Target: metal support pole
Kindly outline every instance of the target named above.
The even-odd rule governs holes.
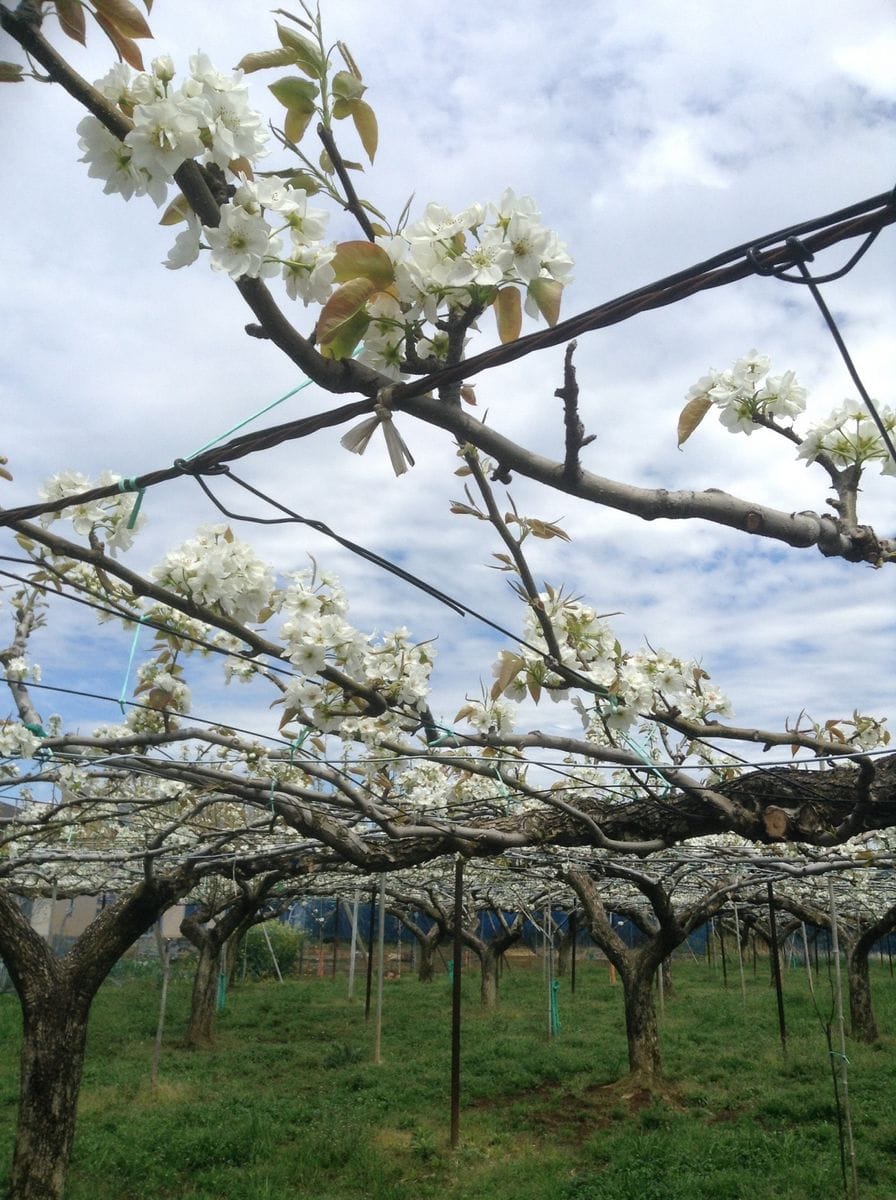
[[[767,885],[771,940],[771,949],[773,968],[773,973],[776,990],[780,1038],[782,1046],[782,1052],[785,1057],[787,1052],[786,1039],[786,1025],[779,955],[773,887],[770,881]]]
[[[455,864],[454,897],[452,998],[451,1047],[450,1138],[451,1149],[456,1149],[459,1143],[460,1078],[461,1021],[461,982],[462,948],[461,931],[463,907],[463,859],[458,855]]]

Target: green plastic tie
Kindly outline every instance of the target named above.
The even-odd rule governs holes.
[[[216,1010],[219,1014],[224,1011],[226,1007],[227,985],[227,979],[226,970],[222,967],[219,973],[216,1003]]]
[[[141,615],[136,623],[131,645],[127,666],[118,701],[122,714],[126,716],[126,710],[125,697],[134,660],[142,624],[145,620],[145,616]]]
[[[311,734],[311,729],[304,729],[301,734],[289,743],[289,761],[290,765],[294,765],[294,757],[297,750],[301,750],[305,742]]]
[[[255,420],[273,409],[310,385],[313,381],[307,377],[303,382],[281,397],[252,414],[231,428],[214,438],[186,457],[185,461],[189,461],[246,426]]]
[[[430,748],[439,746],[450,738],[454,738],[458,736],[452,728],[443,726],[437,724],[432,727],[442,731],[441,736],[428,743]]]
[[[556,979],[551,982],[550,1013],[551,1034],[555,1036],[561,1032],[561,1024],[559,1014],[558,994],[560,985],[560,980]]]
[[[511,802],[513,798],[502,775],[500,768],[497,765],[494,769],[495,777],[499,785],[501,797],[506,801]]]
[[[50,736],[40,723],[35,723],[23,722],[23,726],[36,737],[42,738],[46,738]],[[53,757],[53,752],[48,748],[40,747],[35,751],[34,758],[36,761],[45,760]]]
[[[131,510],[127,523],[127,529],[133,530],[135,526],[145,494],[145,488],[138,488],[135,476],[121,479],[118,484],[118,489],[120,493],[137,492],[136,500]]]

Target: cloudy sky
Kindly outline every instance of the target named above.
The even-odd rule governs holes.
[[[380,150],[361,191],[394,220],[411,194],[415,215],[432,199],[452,209],[499,198],[505,187],[534,197],[577,263],[562,315],[569,316],[741,242],[883,192],[893,186],[892,126],[896,110],[896,26],[887,0],[716,3],[606,0],[498,6],[381,0],[322,0],[327,32],[346,42],[361,67],[380,126]],[[173,240],[150,201],[106,197],[77,160],[77,106],[58,88],[31,83],[3,88],[2,144],[7,218],[2,241],[0,447],[15,477],[0,496],[6,507],[33,501],[42,479],[65,467],[132,476],[187,455],[300,383],[295,368],[273,348],[242,333],[249,316],[233,286],[202,262],[176,274],[160,266]],[[805,709],[817,718],[893,712],[893,570],[851,565],[697,523],[646,523],[517,481],[509,489],[522,512],[563,523],[572,541],[535,544],[531,563],[538,578],[566,584],[612,618],[622,641],[696,657],[732,699],[738,723],[778,729]],[[644,486],[716,488],[788,511],[826,508],[826,475],[795,460],[792,445],[766,434],[734,438],[709,418],[680,453],[675,421],[688,389],[709,367],[723,368],[754,347],[771,356],[775,373],[792,368],[811,391],[810,414],[820,419],[854,390],[806,291],[755,278],[579,338],[577,358],[584,424],[597,437],[582,460],[595,473]],[[447,513],[462,487],[450,438],[404,419],[398,423],[418,465],[396,480],[380,442],[362,460],[340,449],[337,429],[244,462],[240,473],[287,505],[370,547],[513,630],[521,617],[504,577],[486,566],[497,546],[485,525]],[[247,535],[283,572],[304,565],[309,553],[344,579],[358,626],[383,630],[403,622],[420,638],[438,637],[435,707],[447,721],[484,678],[501,642],[485,628],[372,569],[319,536],[300,529]],[[889,228],[854,272],[825,290],[869,391],[883,404],[894,404],[894,230]],[[200,48],[221,68],[277,43],[267,4],[158,0],[146,58],[168,51],[180,67]],[[555,348],[478,377],[479,409],[495,427],[546,454],[562,455],[560,407],[563,349]],[[127,661],[128,637],[92,627],[57,604],[40,652],[46,680],[118,694]],[[215,515],[195,484],[179,480],[146,496],[147,528],[128,560],[145,568]],[[870,471],[863,490],[861,518],[892,536],[894,482]],[[90,80],[106,72],[113,58],[96,30],[84,52],[47,21],[48,36]],[[279,421],[328,407],[327,395],[312,386],[271,414]],[[47,706],[73,720],[115,720],[116,710],[58,698]],[[268,723],[272,718],[233,689],[223,699],[229,719]],[[274,118],[266,74],[250,78],[254,104]],[[818,270],[835,270],[849,255],[842,245],[818,259]],[[345,219],[333,217],[334,238],[357,236]],[[298,306],[295,324],[310,331],[314,314]],[[497,340],[487,318],[476,350]],[[361,156],[346,130],[345,156]],[[7,41],[0,58],[21,58]],[[535,715],[542,728],[560,715]],[[15,552],[7,533],[0,553]]]

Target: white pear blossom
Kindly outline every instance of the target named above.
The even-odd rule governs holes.
[[[21,723],[12,721],[0,722],[0,758],[33,758],[40,747],[40,739],[36,736]]]
[[[273,573],[248,544],[234,537],[225,525],[202,527],[195,537],[169,553],[151,573],[155,579],[201,605],[215,609],[239,622],[256,622],[262,610],[270,603],[274,582]]]
[[[118,193],[128,200],[135,196],[150,195],[157,206],[163,203],[167,194],[167,181],[150,173],[134,161],[133,149],[122,142],[93,116],[89,115],[80,121],[77,127],[80,148],[85,152],[79,161],[88,163],[88,176],[104,180],[104,194]]]
[[[881,462],[881,474],[896,475],[896,463],[890,454],[873,419],[865,406],[854,400],[847,400],[825,420],[811,428],[803,439],[797,456],[812,462],[822,450],[841,468],[856,464],[861,465],[873,461]],[[881,420],[891,439],[896,439],[896,411],[884,406],[878,410]]]
[[[201,226],[198,218],[192,212],[187,215],[187,228],[178,233],[175,242],[163,264],[166,268],[174,270],[191,264],[199,257],[201,241]]]
[[[335,271],[331,264],[335,254],[335,246],[323,247],[314,245],[300,246],[294,244],[289,256],[282,264],[282,271],[287,293],[293,299],[301,299],[306,306],[310,303],[324,304],[332,293],[335,280]]]
[[[261,215],[248,213],[242,206],[229,203],[222,206],[220,225],[216,228],[203,226],[203,232],[212,251],[211,258],[212,268],[226,273],[235,280],[244,277],[254,278],[275,273],[280,269],[276,259],[280,247],[280,239],[273,237],[271,228]]]
[[[200,111],[195,103],[184,102],[182,98],[170,94],[150,103],[136,106],[133,117],[134,127],[126,136],[125,143],[131,149],[134,164],[145,170],[151,177],[167,181],[186,159],[203,154],[204,149],[200,131]]]

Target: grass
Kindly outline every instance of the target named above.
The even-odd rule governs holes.
[[[518,965],[504,974],[500,1005],[491,1015],[478,1007],[476,970],[464,975],[461,1147],[453,1153],[448,1146],[449,994],[444,976],[425,986],[409,975],[386,984],[382,1064],[372,1064],[373,1028],[363,1020],[363,1001],[346,1001],[344,980],[310,979],[245,984],[231,991],[213,1051],[187,1051],[177,1043],[186,1025],[190,981],[187,973],[173,981],[158,1087],[148,1084],[159,994],[156,980],[123,973],[105,985],[95,1003],[67,1200],[479,1200],[831,1200],[843,1194],[829,1056],[802,969],[787,972],[788,1055],[781,1058],[774,993],[764,971],[748,975],[746,1003],[735,980],[724,990],[719,974],[701,963],[675,963],[675,996],[666,1000],[662,1036],[667,1085],[652,1094],[622,1079],[626,1066],[621,993],[600,963],[581,965],[575,997],[564,980],[560,993],[561,1034],[550,1040],[542,972]],[[849,1045],[850,1088],[862,1200],[891,1200],[896,1193],[896,1058],[896,983],[885,968],[875,968],[873,986],[883,1041],[876,1047]],[[0,1172],[10,1160],[15,1115],[19,1013],[14,996],[0,995],[0,1125]]]

